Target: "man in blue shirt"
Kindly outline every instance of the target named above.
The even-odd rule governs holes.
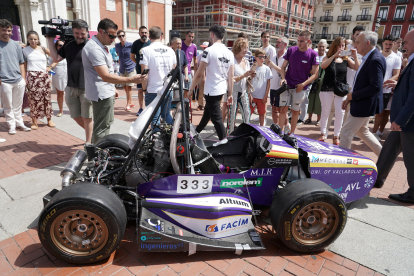
[[[414,136],[414,67],[413,63],[414,55],[414,30],[412,30],[405,35],[403,50],[407,51],[403,54],[410,57],[408,59],[408,64],[404,69],[398,81],[392,80],[391,79],[384,82],[384,88],[395,87],[391,108],[390,118],[391,124],[391,131],[387,137],[377,162],[378,176],[374,187],[378,188],[382,187],[398,156],[402,152],[405,166],[407,170],[407,180],[409,188],[404,194],[390,194],[388,198],[405,203],[414,203]]]
[[[131,60],[131,50],[133,43],[126,41],[126,36],[124,30],[120,30],[117,32],[117,36],[120,42],[115,45],[115,49],[119,57],[119,68],[120,76],[125,77],[131,77],[137,74],[135,69],[136,63]],[[132,98],[131,88],[136,84],[132,83],[127,83],[123,86],[126,92],[127,102],[125,108],[126,111],[130,112],[134,105]]]

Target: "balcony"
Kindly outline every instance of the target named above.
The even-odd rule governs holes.
[[[407,3],[410,1],[408,0],[397,0],[397,3]]]
[[[356,19],[356,21],[371,21],[372,15],[358,15]]]
[[[393,21],[404,21],[404,17],[395,17],[394,16]]]
[[[390,4],[391,2],[391,0],[380,0],[379,4]]]
[[[335,39],[339,37],[342,37],[346,39],[349,39],[350,35],[348,34],[333,34],[332,37],[332,39]]]
[[[321,16],[320,18],[320,22],[333,22],[333,16]]]
[[[321,39],[331,39],[331,34],[316,34],[315,36],[317,41],[319,41]]]
[[[343,21],[351,21],[352,16],[348,16],[350,15],[346,16],[338,16],[337,20],[338,22]]]

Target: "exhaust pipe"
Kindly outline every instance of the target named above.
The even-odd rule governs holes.
[[[71,183],[75,180],[87,157],[87,155],[85,151],[81,150],[77,150],[75,154],[74,154],[60,174],[62,178],[62,189],[71,185]]]

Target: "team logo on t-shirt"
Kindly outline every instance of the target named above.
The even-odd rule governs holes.
[[[167,49],[161,48],[157,48],[159,49],[155,49],[153,50],[159,53],[163,54],[167,52]]]
[[[306,60],[302,60],[303,63],[307,63],[307,61]]]
[[[140,54],[140,60],[143,60],[143,54]]]
[[[202,55],[202,58],[207,58],[208,52],[206,51],[204,51]]]
[[[220,61],[224,63],[229,63],[230,61],[231,60],[224,58],[226,57],[222,57],[218,59],[220,60]]]

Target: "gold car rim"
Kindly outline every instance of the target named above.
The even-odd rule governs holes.
[[[338,214],[333,205],[325,202],[316,202],[308,205],[299,210],[293,221],[292,234],[296,241],[305,245],[314,245],[319,244],[329,239],[334,234],[338,227],[339,223],[338,218]]]
[[[65,253],[76,256],[85,256],[92,255],[101,250],[106,245],[108,238],[108,227],[102,219],[94,213],[82,210],[73,210],[60,214],[53,222],[50,229],[50,235],[55,246]]]

